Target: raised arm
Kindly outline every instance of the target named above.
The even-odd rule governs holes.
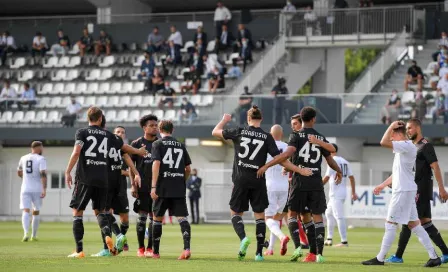
[[[229,114],[224,114],[222,119],[215,127],[212,132],[212,134],[213,136],[224,140],[223,131],[224,127],[231,119],[231,115]]]
[[[399,121],[394,121],[396,122],[391,123],[387,130],[385,132],[380,142],[381,146],[384,147],[389,148],[393,148],[391,137],[392,133],[394,129],[400,127],[404,125],[403,122]]]

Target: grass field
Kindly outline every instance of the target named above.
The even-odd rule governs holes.
[[[404,258],[406,264],[387,265],[383,267],[364,267],[359,263],[376,255],[382,238],[383,230],[361,228],[349,230],[350,248],[325,248],[324,255],[327,259],[325,264],[310,263],[306,264],[300,262],[290,263],[288,256],[280,256],[278,252],[280,244],[276,244],[275,255],[267,257],[264,263],[255,263],[253,259],[255,248],[254,225],[246,225],[246,231],[252,241],[246,260],[241,262],[236,259],[239,243],[231,225],[192,225],[192,258],[188,261],[176,261],[182,249],[182,239],[178,225],[164,225],[161,247],[161,260],[137,258],[135,254],[137,248],[135,230],[135,225],[131,225],[128,235],[130,251],[115,257],[98,258],[90,257],[83,259],[69,259],[65,257],[74,250],[71,223],[42,223],[38,236],[40,240],[36,242],[21,243],[22,231],[21,222],[0,222],[0,271],[24,271],[28,272],[51,271],[171,271],[177,270],[202,272],[215,271],[299,271],[409,271],[428,270],[421,267],[429,257],[415,237],[411,239]],[[102,247],[98,226],[92,223],[85,224],[84,251],[88,257],[97,252]],[[447,270],[448,265],[436,269]],[[292,241],[290,247],[290,254],[292,247]],[[339,241],[337,235],[335,241]]]

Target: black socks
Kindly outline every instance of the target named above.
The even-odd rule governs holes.
[[[190,249],[191,233],[191,227],[189,223],[187,218],[182,218],[178,220],[178,221],[180,225],[182,235],[184,244],[184,250]]]
[[[143,213],[140,213],[138,216],[136,226],[137,237],[139,246],[139,248],[143,248],[145,247],[144,243],[145,235],[146,228],[147,214]]]
[[[76,252],[78,253],[83,251],[83,238],[84,234],[83,217],[81,216],[74,216],[73,219],[73,233],[76,245]]]
[[[160,221],[154,221],[152,231],[153,229],[153,246],[154,254],[159,254],[160,242],[162,234],[162,222]]]
[[[256,222],[256,230],[257,248],[256,255],[263,255],[262,252],[263,248],[265,245],[266,223],[265,225],[265,219],[257,219]]]
[[[288,228],[292,239],[294,243],[295,248],[297,248],[301,245],[300,243],[300,239],[298,222],[297,218],[289,218],[288,221]]]
[[[232,222],[233,227],[240,240],[240,241],[244,239],[246,236],[246,235],[244,227],[244,223],[242,217],[238,215],[233,215],[231,220]]]

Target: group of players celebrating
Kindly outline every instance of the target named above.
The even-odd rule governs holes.
[[[289,260],[296,261],[304,255],[302,249],[309,248],[309,252],[302,262],[324,262],[323,251],[325,245],[332,246],[333,230],[337,223],[341,239],[340,247],[348,246],[343,204],[346,197],[347,178],[350,180],[352,200],[356,200],[355,182],[349,163],[341,157],[337,156],[338,146],[327,142],[325,137],[315,130],[316,110],[311,107],[304,107],[300,113],[291,117],[292,132],[287,143],[282,142],[283,128],[275,124],[269,134],[261,128],[262,112],[256,105],[247,111],[247,125],[235,128],[224,128],[231,120],[231,115],[226,114],[213,130],[212,135],[223,140],[232,140],[234,145],[233,188],[230,200],[231,221],[234,229],[240,240],[238,260],[244,259],[251,241],[246,234],[242,216],[251,206],[255,216],[257,245],[254,261],[264,261],[263,248],[269,246],[264,255],[272,255],[276,236],[281,242],[280,254],[285,256],[290,238],[281,231],[279,223],[287,214],[288,229],[295,248]],[[186,202],[186,180],[190,174],[191,159],[184,145],[171,136],[174,130],[172,121],[165,120],[159,121],[155,115],[144,115],[139,122],[145,134],[130,145],[124,144],[125,128],[117,126],[112,133],[105,129],[106,121],[102,111],[96,107],[90,107],[87,113],[90,126],[77,130],[74,148],[65,173],[66,182],[69,188],[75,184],[70,205],[73,210],[73,233],[77,249],[67,257],[76,258],[85,258],[83,250],[83,212],[90,201],[98,220],[104,247],[100,252],[92,256],[113,256],[128,249],[126,234],[129,227],[129,207],[126,176],[130,176],[132,196],[136,198],[133,209],[138,215],[136,228],[139,247],[137,253],[139,257],[160,258],[159,250],[162,233],[162,221],[166,211],[178,218],[184,245],[179,260],[190,259],[191,228],[187,219],[188,213]],[[393,190],[385,225],[385,231],[380,252],[376,257],[362,263],[366,265],[382,265],[386,262],[403,263],[403,254],[412,232],[416,234],[430,256],[425,266],[432,267],[448,262],[448,249],[439,232],[431,220],[431,207],[433,180],[432,169],[439,188],[439,196],[444,203],[448,199],[434,147],[423,136],[419,119],[412,119],[407,122],[393,122],[385,133],[381,141],[383,147],[392,148],[395,155],[391,176],[374,189],[374,193],[378,194],[389,185]],[[38,223],[39,208],[46,191],[46,161],[42,156],[42,142],[33,142],[31,153],[22,157],[19,162],[18,175],[23,178],[21,198],[22,219],[25,235],[23,240],[28,241],[29,212],[33,203],[33,234],[32,239],[36,239]],[[396,254],[386,259],[386,255],[392,244],[398,223],[403,225]],[[329,166],[323,180],[321,174],[321,164],[324,157]],[[323,188],[327,182],[330,187],[328,206]],[[328,221],[327,238],[325,242],[324,212]],[[265,242],[267,226],[271,232],[270,243]],[[440,248],[442,256],[438,256],[430,240]],[[71,171],[77,163],[75,181],[72,180]],[[149,242],[145,248],[145,234],[147,230]],[[113,214],[120,215],[120,227]],[[112,232],[117,238],[113,243]],[[39,177],[42,183],[39,187]]]

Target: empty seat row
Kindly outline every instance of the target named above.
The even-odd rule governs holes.
[[[25,112],[21,111],[12,112],[10,111],[6,111],[1,115],[0,120],[0,124],[6,124],[4,123],[13,124],[38,123],[55,123],[60,122],[61,117],[61,113],[55,110],[49,112],[45,111],[38,111],[40,112],[33,111],[29,111]]]
[[[144,82],[115,82],[111,83],[107,82],[100,83],[94,82],[88,83],[84,82],[76,83],[70,82],[72,83],[47,83],[43,84],[40,90],[38,90],[38,94],[42,95],[49,94],[57,95],[58,94],[118,94],[137,93],[141,92],[144,88]]]

